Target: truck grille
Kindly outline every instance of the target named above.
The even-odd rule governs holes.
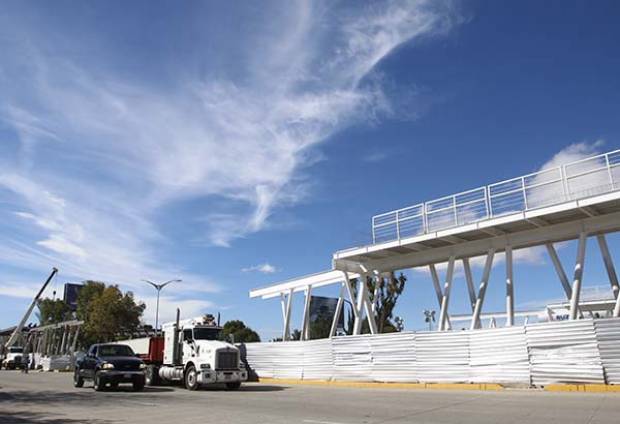
[[[239,364],[238,356],[238,352],[234,351],[218,351],[216,359],[216,370],[227,370],[238,369],[238,362]]]

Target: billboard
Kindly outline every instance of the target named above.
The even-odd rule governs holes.
[[[77,303],[78,297],[80,291],[83,286],[82,284],[70,283],[66,283],[64,286],[64,294],[63,298],[64,302],[68,305],[71,311],[76,311],[77,307]]]
[[[311,296],[310,309],[309,313],[310,317],[309,322],[312,323],[322,320],[327,320],[332,321],[336,310],[336,306],[338,302],[338,298],[325,297],[321,296]],[[344,328],[344,307],[339,318],[337,328]]]

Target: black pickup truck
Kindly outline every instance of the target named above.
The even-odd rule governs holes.
[[[143,389],[145,384],[145,365],[143,361],[137,357],[128,345],[107,343],[105,344],[95,344],[90,347],[86,355],[76,361],[74,373],[74,387],[82,387],[86,379],[93,381],[93,386],[94,390],[99,391],[105,390],[108,386],[115,389],[119,383],[132,383],[134,391],[139,391]]]

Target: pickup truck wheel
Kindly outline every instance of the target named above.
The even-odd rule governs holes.
[[[198,386],[198,382],[196,368],[192,365],[190,365],[187,369],[185,373],[185,385],[187,389],[192,391],[197,390]]]
[[[149,365],[146,369],[145,376],[145,382],[147,386],[156,386],[160,384],[159,373],[159,368],[153,365]]]
[[[229,382],[231,383],[226,383],[226,388],[229,390],[238,390],[241,386],[241,382]]]
[[[79,374],[79,368],[75,368],[74,375],[73,384],[74,382],[74,387],[79,388],[83,387],[84,381],[84,380]]]
[[[101,381],[103,380],[100,375],[100,371],[97,371],[94,376],[93,381],[93,387],[95,391],[101,391],[105,390],[105,381]]]

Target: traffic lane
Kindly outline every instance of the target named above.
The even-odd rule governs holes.
[[[32,373],[25,375],[19,373],[2,371],[0,375],[0,423],[14,423],[37,422],[47,424],[89,422],[98,424],[119,423],[163,423],[193,420],[197,422],[262,423],[348,424],[355,423],[543,423],[617,423],[620,415],[620,398],[619,394],[552,393],[525,391],[487,392],[468,392],[421,390],[378,389],[355,389],[314,386],[246,384],[238,391],[227,391],[220,388],[190,392],[178,387],[145,388],[145,392],[133,393],[129,386],[117,392],[94,392],[89,383],[82,389],[72,388],[71,374],[49,373]]]

